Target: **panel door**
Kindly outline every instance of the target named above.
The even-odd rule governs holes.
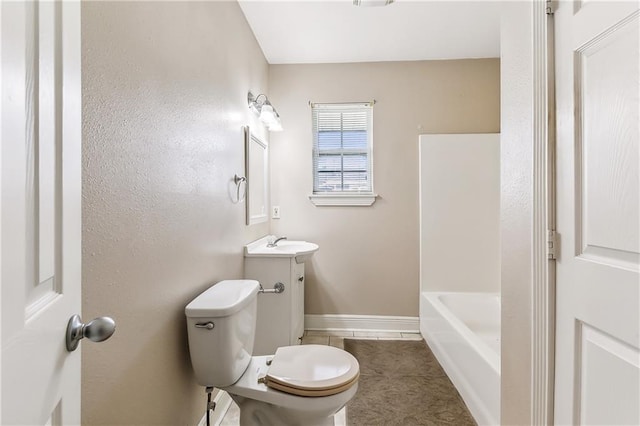
[[[80,68],[80,2],[42,1],[3,2],[0,6],[1,58],[1,126],[0,179],[1,189],[1,372],[0,424],[80,424],[80,351],[66,352],[65,331],[69,317],[80,312],[81,244],[81,91]]]
[[[561,1],[555,15],[555,41],[557,124],[557,219],[561,251],[557,262],[555,420],[556,424],[640,425],[639,278],[640,244],[639,104],[640,82],[640,18],[638,2]]]

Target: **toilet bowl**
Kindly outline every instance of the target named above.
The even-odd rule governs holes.
[[[279,353],[274,356],[254,356],[243,376],[234,384],[224,388],[240,408],[241,425],[267,424],[314,425],[333,425],[333,417],[355,394],[357,390],[358,367],[356,361],[354,373],[352,360],[344,360],[344,375],[329,373],[333,380],[327,378],[323,379],[311,380],[303,374],[298,376],[295,371],[300,364],[285,364],[293,370],[291,375],[277,376],[281,381],[271,382],[272,367],[277,366]],[[316,371],[322,371],[322,361],[316,360],[315,362],[303,364],[311,371],[317,367]],[[281,347],[277,351],[286,350],[308,349],[315,350],[306,346]],[[316,345],[308,345],[344,352],[336,348]],[[282,382],[288,384],[289,390],[279,387]],[[286,371],[286,367],[282,364],[277,373]],[[327,386],[327,381],[334,381],[336,386]],[[318,396],[310,396],[309,392],[319,392]]]
[[[185,309],[187,319],[190,354],[197,381],[204,386],[212,386],[227,391],[240,408],[240,425],[334,425],[333,417],[356,393],[359,374],[359,363],[350,353],[334,347],[319,345],[288,346],[279,348],[273,356],[251,356],[256,325],[258,282],[251,280],[227,280],[216,284],[194,299]]]

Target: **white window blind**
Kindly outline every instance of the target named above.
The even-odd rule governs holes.
[[[369,194],[373,193],[372,171],[372,103],[351,104],[312,104],[314,194],[335,194],[339,193],[356,194]]]

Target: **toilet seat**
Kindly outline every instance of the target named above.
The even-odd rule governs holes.
[[[304,345],[300,346],[288,346],[278,348],[271,362],[265,378],[266,386],[294,395],[316,397],[333,395],[347,390],[357,382],[359,375],[359,364],[353,355],[336,347],[321,345]]]

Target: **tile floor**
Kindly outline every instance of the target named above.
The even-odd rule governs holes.
[[[422,336],[418,333],[391,332],[353,331],[340,330],[334,331],[326,331],[306,330],[302,340],[302,344],[318,344],[329,345],[344,349],[344,338],[350,338],[368,340],[422,340]],[[219,426],[239,426],[239,410],[236,404],[232,403]],[[343,408],[335,417],[335,426],[346,426],[346,418],[345,411]]]

